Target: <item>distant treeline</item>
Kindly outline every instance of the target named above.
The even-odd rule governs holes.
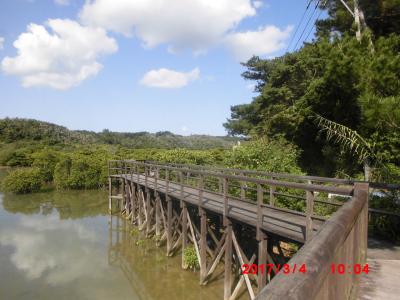
[[[106,129],[99,133],[90,131],[78,130],[70,130],[65,127],[41,121],[30,119],[6,118],[0,120],[0,142],[7,143],[12,143],[18,141],[39,141],[45,144],[51,145],[60,144],[72,144],[76,143],[83,144],[98,144],[119,145],[134,148],[146,148],[169,149],[177,148],[198,149],[225,148],[229,148],[241,139],[227,136],[192,135],[188,136],[177,135],[167,131],[161,131],[156,133],[142,132],[113,132]]]

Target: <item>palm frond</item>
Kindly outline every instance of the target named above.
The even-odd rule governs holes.
[[[375,158],[375,156],[371,146],[369,142],[364,139],[357,131],[353,130],[348,127],[343,125],[327,119],[318,114],[314,113],[317,124],[321,131],[326,133],[326,137],[328,141],[332,141],[337,144],[345,150],[353,154],[361,162]]]

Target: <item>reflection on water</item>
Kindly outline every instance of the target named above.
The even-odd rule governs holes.
[[[222,295],[222,286],[220,281],[215,281],[208,286],[202,288],[198,283],[198,274],[188,271],[182,271],[180,267],[180,257],[166,258],[164,248],[156,248],[153,240],[142,240],[138,233],[134,233],[126,221],[116,216],[110,217],[107,213],[107,193],[103,191],[72,191],[70,192],[54,192],[26,195],[0,195],[0,299],[7,299],[173,299],[220,299]]]
[[[131,227],[126,220],[117,216],[112,216],[110,219],[110,236],[109,259],[110,265],[119,267],[124,273],[126,277],[138,295],[140,299],[205,299],[209,300],[214,299],[221,299],[223,295],[223,282],[221,279],[210,283],[206,286],[199,286],[199,274],[189,271],[185,271],[181,269],[181,256],[172,257],[166,257],[165,252],[165,248],[156,248],[153,240],[144,238],[139,232]]]

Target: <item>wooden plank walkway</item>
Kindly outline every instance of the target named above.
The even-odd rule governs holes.
[[[266,232],[278,236],[283,240],[299,242],[304,244],[306,236],[306,215],[302,213],[290,210],[265,205],[262,209],[263,213],[262,224],[262,229]],[[189,186],[183,185],[183,199],[181,195],[181,185],[169,181],[169,196],[189,203],[197,206],[199,205],[205,209],[216,213],[222,215],[224,202],[222,194],[212,192],[204,190],[201,203],[199,203],[199,189]],[[232,198],[228,198],[228,217],[256,228],[257,216],[257,204],[249,201],[245,201]],[[119,174],[111,176],[115,178],[123,178],[146,187],[144,175]],[[157,190],[159,193],[166,194],[166,182],[161,179],[157,179]],[[155,179],[151,177],[147,177],[147,187],[154,190],[155,184]],[[313,223],[313,231],[316,232],[324,221],[315,219]]]
[[[368,257],[367,262],[369,266],[369,273],[361,275],[359,300],[395,300],[399,299],[400,291],[399,278],[400,280],[400,245],[393,244],[385,241],[377,240],[370,238],[368,242]]]

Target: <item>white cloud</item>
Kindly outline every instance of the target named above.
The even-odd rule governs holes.
[[[150,87],[165,88],[181,88],[185,86],[190,82],[198,79],[200,74],[200,69],[196,68],[188,72],[180,72],[163,68],[156,70],[152,70],[146,73],[140,81],[140,84]]]
[[[217,44],[228,31],[235,29],[238,23],[245,18],[256,15],[257,0],[255,5],[251,0],[154,0],[116,0],[112,1],[104,0],[91,0],[86,3],[80,13],[80,18],[84,24],[99,26],[128,36],[135,35],[141,39],[145,47],[153,47],[164,43],[169,45],[168,49],[171,53],[188,47],[196,53],[202,53],[210,46]]]
[[[70,0],[54,0],[54,1],[56,4],[66,6],[70,4]]]
[[[293,27],[289,26],[283,30],[282,30],[275,26],[269,25],[258,29],[257,31],[250,31],[233,33],[226,36],[225,41],[226,46],[230,49],[239,61],[245,61],[253,55],[261,56],[270,55],[282,49],[287,45],[285,43],[288,38]]]
[[[51,19],[46,22],[47,27],[32,23],[27,28],[27,32],[21,34],[14,43],[14,47],[18,49],[17,56],[13,57],[5,57],[2,61],[1,66],[3,71],[8,74],[19,76],[24,87],[39,86],[47,86],[56,89],[64,90],[80,84],[84,80],[96,75],[103,67],[97,60],[101,54],[110,54],[117,51],[118,47],[115,40],[107,36],[106,31],[100,28],[85,27],[74,21],[66,19]]]
[[[4,43],[5,39],[2,37],[0,37],[0,50],[4,49]]]

